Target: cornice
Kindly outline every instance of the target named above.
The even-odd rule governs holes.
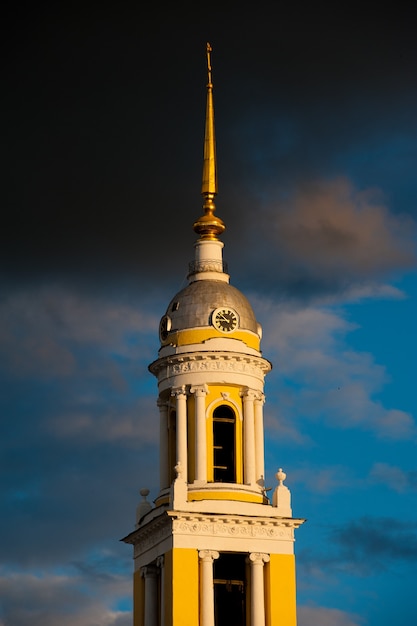
[[[263,377],[270,371],[272,367],[270,362],[262,357],[234,352],[220,351],[214,351],[210,352],[202,351],[201,352],[183,353],[176,355],[172,355],[161,358],[153,362],[149,367],[150,371],[158,378],[162,373],[167,377],[194,372],[224,372],[243,373]]]
[[[134,557],[139,558],[150,550],[161,550],[162,544],[171,539],[175,545],[176,537],[181,541],[203,544],[211,545],[215,542],[235,539],[239,541],[245,540],[250,541],[250,545],[259,545],[259,542],[271,547],[271,552],[275,552],[273,547],[294,542],[294,531],[306,520],[297,518],[281,518],[257,517],[223,514],[207,514],[172,511],[167,511],[144,526],[139,528],[123,539],[124,542],[134,545]]]

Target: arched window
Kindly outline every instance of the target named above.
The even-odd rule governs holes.
[[[213,472],[214,482],[224,482],[231,483],[236,482],[235,451],[235,436],[236,419],[235,414],[231,407],[225,405],[221,405],[216,408],[213,413]]]

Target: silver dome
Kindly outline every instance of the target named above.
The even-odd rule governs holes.
[[[226,282],[214,280],[198,280],[190,284],[173,297],[165,313],[171,318],[172,323],[171,330],[175,331],[211,325],[211,314],[217,307],[228,307],[234,309],[239,316],[239,328],[257,333],[257,322],[252,308],[246,297],[237,289]]]

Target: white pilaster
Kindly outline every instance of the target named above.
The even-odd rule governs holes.
[[[161,490],[169,486],[168,456],[168,405],[160,399],[156,402],[160,412],[160,448],[159,452],[160,468],[160,488]]]
[[[181,469],[181,477],[186,484],[187,480],[187,468],[188,464],[187,451],[187,398],[184,385],[178,388],[172,389],[171,395],[176,397],[176,416],[177,420],[176,437],[176,446],[177,464]]]
[[[255,398],[254,405],[255,441],[255,467],[256,481],[259,485],[264,486],[265,475],[264,462],[264,433],[263,416],[264,394],[260,394]]]
[[[245,484],[252,485],[255,481],[255,439],[254,416],[254,403],[255,393],[247,388],[243,395],[243,402],[244,408],[243,413],[244,441],[244,480]]]
[[[158,590],[157,586],[158,580],[158,568],[154,565],[149,565],[142,568],[141,572],[145,580],[145,597],[144,626],[158,626]]]
[[[190,392],[195,394],[195,480],[206,482],[207,480],[207,453],[206,430],[206,417],[205,398],[208,392],[208,389],[206,385],[201,385],[197,386],[191,387]]]
[[[200,614],[200,622],[201,626],[214,626],[214,596],[213,573],[213,561],[219,557],[219,552],[211,550],[203,550],[199,552],[200,563],[201,581]]]
[[[269,554],[259,553],[250,553],[249,558],[251,569],[251,600],[250,604],[251,608],[251,626],[265,626],[265,612],[264,589],[264,573],[263,571],[264,563],[270,560]]]

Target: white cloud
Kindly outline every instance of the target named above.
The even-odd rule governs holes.
[[[355,324],[347,320],[341,308],[296,304],[277,304],[271,300],[258,298],[254,303],[258,318],[263,321],[264,333],[263,352],[274,364],[274,369],[267,379],[266,390],[273,388],[280,410],[279,414],[273,416],[269,407],[267,426],[272,432],[279,431],[293,441],[302,441],[297,435],[299,417],[324,421],[333,427],[344,428],[354,427],[372,431],[379,436],[398,440],[412,438],[417,434],[416,426],[412,416],[398,407],[385,407],[379,397],[389,377],[384,366],[376,363],[371,353],[353,351],[349,346],[349,333],[356,328]]]
[[[369,478],[372,482],[384,484],[389,488],[399,493],[403,493],[409,489],[417,490],[417,471],[411,472],[407,472],[397,466],[390,465],[386,463],[379,462],[374,463],[369,473]]]
[[[360,626],[367,623],[366,622],[363,617],[345,612],[338,609],[312,606],[299,606],[297,610],[298,622],[298,626]]]
[[[331,466],[323,468],[313,467],[291,470],[290,478],[291,483],[303,483],[309,492],[324,494],[329,494],[338,491],[344,487],[350,487],[352,483],[352,472],[351,468],[347,468],[340,466]]]

